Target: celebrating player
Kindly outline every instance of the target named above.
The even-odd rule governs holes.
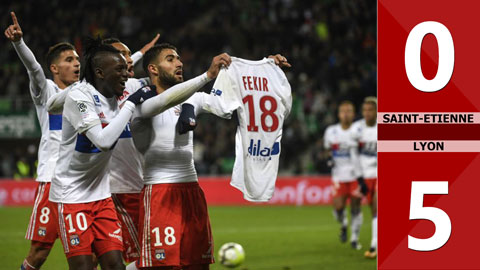
[[[213,260],[213,249],[210,225],[206,203],[203,192],[198,184],[197,177],[193,162],[193,138],[190,132],[179,136],[176,132],[176,126],[179,116],[179,107],[167,109],[154,106],[155,97],[142,104],[139,114],[134,116],[132,123],[132,134],[137,147],[145,156],[143,200],[140,212],[141,259],[138,266],[146,268],[175,269],[182,266],[184,270],[208,269]],[[146,87],[161,93],[167,89],[183,81],[183,65],[175,47],[168,44],[161,44],[151,48],[144,56],[143,68],[149,74],[152,85]],[[231,59],[226,53],[213,57],[212,63],[207,72],[191,80],[197,89],[216,77],[221,66],[229,66]]]
[[[370,203],[372,214],[372,237],[370,249],[365,252],[365,258],[376,258],[377,236],[377,157],[377,101],[375,97],[366,97],[362,106],[362,114],[363,118],[352,125],[352,127],[354,138],[358,143],[359,151],[359,161],[362,175],[370,191],[367,197],[369,205]]]
[[[356,143],[353,139],[351,126],[354,118],[354,105],[349,101],[344,101],[339,104],[338,111],[339,123],[330,126],[326,129],[324,139],[324,147],[329,153],[332,159],[332,173],[333,199],[334,215],[341,224],[341,229],[340,238],[341,242],[347,242],[347,233],[348,219],[345,213],[346,202],[350,197],[351,205],[351,219],[352,217],[351,228],[352,232],[350,241],[353,249],[360,249],[359,238],[359,234],[363,219],[361,208],[362,193],[366,195],[367,191],[365,183],[359,175],[357,164],[357,152],[355,147]]]
[[[12,43],[17,53],[27,70],[30,81],[30,91],[36,110],[42,133],[38,155],[37,182],[39,182],[35,196],[35,202],[26,235],[26,239],[31,240],[30,250],[20,269],[39,269],[46,260],[57,237],[56,222],[52,217],[56,209],[55,205],[48,200],[50,184],[58,157],[59,143],[61,139],[61,115],[52,115],[47,113],[46,104],[49,97],[59,92],[80,79],[80,64],[78,55],[73,45],[66,43],[59,43],[51,47],[46,56],[48,68],[53,76],[53,80],[47,79],[41,66],[23,40],[23,32],[14,12],[10,12],[13,23],[5,31],[5,35]]]
[[[120,137],[113,151],[109,166],[110,170],[109,180],[112,198],[116,208],[118,217],[121,223],[124,249],[123,250],[123,257],[126,262],[133,262],[139,259],[140,246],[138,238],[139,214],[140,207],[141,193],[143,186],[143,169],[142,171],[143,157],[134,146],[131,134],[128,125]],[[124,91],[124,95],[118,99],[120,105],[124,103],[130,94],[146,84],[141,80],[134,79],[133,65],[144,55],[147,50],[151,48],[160,36],[158,34],[155,38],[132,56],[129,47],[117,39],[113,38],[105,39],[103,43],[110,44],[118,50],[126,59],[128,67],[128,76],[131,78],[127,81],[127,85],[132,84],[138,84],[133,88],[130,87]]]
[[[102,269],[124,269],[121,256],[122,244],[122,234],[110,196],[108,178],[108,164],[111,153],[110,149],[114,144],[124,129],[131,116],[136,105],[148,98],[151,93],[143,92],[138,92],[130,97],[120,111],[115,97],[122,96],[127,78],[127,65],[125,59],[116,49],[97,40],[89,40],[85,47],[85,68],[82,76],[85,80],[73,87],[66,98],[63,113],[62,138],[59,154],[59,161],[52,181],[52,185],[49,200],[58,204],[58,230],[68,261],[70,269],[93,269],[92,252],[98,257]]]

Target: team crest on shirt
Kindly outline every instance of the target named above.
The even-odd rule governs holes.
[[[70,241],[69,241],[72,246],[76,246],[76,245],[80,244],[79,236],[75,234],[71,235],[70,236]]]
[[[44,236],[46,235],[46,228],[44,227],[39,227],[38,231],[38,235],[43,237]]]
[[[82,112],[82,113],[87,111],[87,105],[83,102],[79,102],[78,101],[77,106],[80,112]]]
[[[155,250],[155,258],[158,260],[164,260],[166,256],[165,254],[165,250],[163,249],[158,249],[160,250]]]
[[[93,95],[95,106],[101,106],[100,100],[98,96],[99,95]]]

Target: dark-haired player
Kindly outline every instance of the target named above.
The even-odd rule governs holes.
[[[102,44],[100,40],[90,40],[85,46],[85,65],[82,77],[83,81],[73,86],[66,98],[63,112],[62,139],[60,145],[58,165],[55,170],[49,199],[57,204],[58,209],[57,230],[62,241],[70,269],[93,269],[92,252],[97,256],[102,269],[125,269],[121,257],[122,243],[122,236],[120,227],[110,195],[108,180],[108,164],[111,153],[110,149],[124,130],[136,105],[148,98],[148,93],[140,91],[130,97],[120,111],[116,98],[122,96],[127,78],[127,65],[125,59],[118,50],[109,45]]]
[[[97,40],[91,40],[86,46],[84,71],[82,76],[84,80],[72,87],[65,100],[63,112],[62,142],[60,148],[59,164],[56,168],[49,199],[58,204],[58,230],[71,269],[90,269],[92,265],[92,251],[98,258],[102,269],[124,269],[122,258],[122,234],[111,197],[108,178],[109,169],[108,164],[115,143],[124,131],[136,105],[141,103],[155,93],[146,89],[142,89],[130,95],[120,110],[118,98],[124,95],[127,78],[127,63],[118,50]],[[147,101],[139,109],[140,113],[147,114],[165,110],[186,99],[199,89],[194,79],[178,85]]]
[[[161,34],[157,34],[153,39],[138,51],[132,55],[131,51],[128,46],[116,38],[108,38],[103,40],[104,44],[109,44],[121,52],[126,59],[128,67],[128,70],[127,70],[129,78],[134,78],[134,66],[141,60],[143,56],[149,49],[155,45]]]
[[[112,154],[109,166],[110,168],[110,187],[113,201],[117,210],[118,218],[122,224],[123,244],[124,244],[123,257],[126,262],[134,262],[139,258],[140,248],[138,237],[138,232],[140,201],[140,197],[143,186],[143,169],[142,171],[143,157],[135,148],[128,126],[120,137]],[[127,88],[124,92],[124,96],[118,99],[120,106],[132,92],[145,85],[144,81],[132,78],[134,74],[133,67],[136,61],[140,60],[147,50],[151,48],[159,37],[158,33],[154,39],[133,55],[127,45],[115,38],[104,39],[103,42],[111,45],[117,49],[125,57],[128,66],[127,73],[130,78],[127,82]],[[137,86],[131,87],[132,84]]]
[[[47,79],[42,68],[31,51],[23,41],[23,33],[14,12],[10,12],[13,23],[5,31],[5,35],[12,43],[17,53],[27,70],[30,81],[30,91],[36,110],[42,133],[38,155],[37,182],[39,182],[35,197],[35,202],[26,235],[26,239],[31,240],[30,250],[20,269],[39,269],[45,261],[57,237],[56,224],[52,217],[56,210],[55,205],[48,201],[50,185],[58,155],[59,143],[61,139],[61,115],[49,115],[45,106],[48,98],[77,81],[80,74],[80,64],[78,55],[73,45],[66,43],[58,43],[50,48],[46,57],[48,69],[53,74],[53,80]]]
[[[355,122],[352,126],[354,140],[358,143],[359,153],[359,161],[361,174],[365,180],[365,182],[368,187],[369,191],[367,199],[372,211],[372,238],[370,248],[365,253],[365,258],[376,258],[377,238],[377,111],[377,101],[376,97],[366,97],[362,105],[362,114],[363,118]]]
[[[356,249],[360,249],[359,236],[361,226],[363,222],[363,216],[361,210],[361,204],[362,194],[367,192],[363,178],[359,177],[358,165],[358,153],[356,147],[356,143],[353,138],[352,123],[355,116],[354,106],[352,102],[348,101],[342,101],[338,107],[338,113],[339,123],[327,127],[324,137],[324,146],[333,160],[332,175],[333,198],[334,216],[341,225],[340,242],[347,242],[347,233],[348,219],[345,210],[348,198],[350,199],[351,225],[352,230],[350,240],[352,248]]]
[[[140,267],[151,269],[167,269],[200,270],[209,269],[209,264],[213,262],[213,244],[206,202],[198,182],[193,160],[193,132],[185,132],[192,129],[179,127],[180,134],[176,134],[180,116],[187,110],[191,110],[191,114],[207,111],[210,95],[203,93],[196,93],[181,106],[177,106],[166,110],[152,110],[148,112],[135,113],[132,123],[132,129],[133,137],[137,147],[145,156],[143,200],[140,213],[141,258],[139,262]],[[183,66],[176,48],[170,44],[164,43],[152,47],[143,57],[143,68],[149,75],[150,80],[153,85],[149,87],[161,93],[183,81]],[[194,79],[201,79],[205,82],[215,78],[218,74],[220,66],[228,66],[231,62],[231,58],[226,54],[215,56],[208,72]],[[291,66],[282,55],[271,56],[279,66]],[[148,103],[154,101],[155,97],[141,105],[142,109],[147,109]]]

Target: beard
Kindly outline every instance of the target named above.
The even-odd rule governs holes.
[[[159,75],[158,79],[160,84],[166,86],[169,88],[179,83],[183,82],[183,77],[182,75],[182,79],[176,78],[175,75],[168,74],[168,73],[162,70],[161,69]]]

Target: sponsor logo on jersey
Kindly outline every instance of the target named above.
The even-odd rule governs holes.
[[[257,140],[256,142],[252,139],[251,138],[250,143],[250,144],[248,148],[248,152],[249,156],[258,157],[269,158],[270,161],[272,155],[278,155],[280,152],[280,146],[279,142],[275,142],[271,148],[263,146],[263,149],[262,146],[262,142],[261,140]]]
[[[95,106],[101,106],[100,100],[98,96],[99,95],[93,95],[94,101]]]
[[[43,237],[44,236],[46,235],[46,228],[44,227],[39,227],[38,231],[38,235]]]
[[[74,234],[72,235],[70,235],[70,241],[69,241],[72,246],[76,246],[76,245],[80,244],[80,240],[78,235]]]
[[[158,260],[164,260],[166,257],[165,250],[163,249],[158,249],[160,250],[155,250],[155,258]]]
[[[222,90],[218,89],[212,88],[211,93],[212,94],[215,96],[221,96],[222,94]]]

